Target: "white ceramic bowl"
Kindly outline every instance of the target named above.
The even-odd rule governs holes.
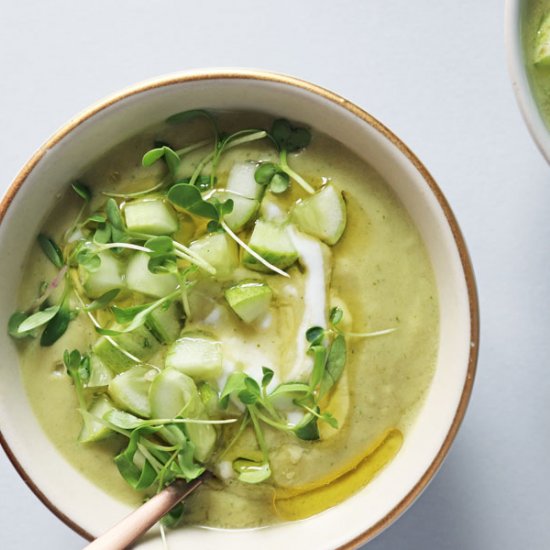
[[[550,132],[545,123],[535,99],[526,67],[521,35],[522,20],[526,6],[525,0],[506,0],[505,11],[505,33],[508,63],[508,67],[515,95],[524,119],[531,134],[539,149],[550,164]]]
[[[439,353],[435,375],[424,404],[397,457],[368,486],[342,504],[309,519],[258,530],[232,531],[186,528],[170,534],[174,547],[197,547],[203,549],[273,549],[288,546],[304,549],[354,548],[368,541],[395,520],[420,494],[440,466],[456,434],[471,392],[478,349],[478,316],[475,283],[467,251],[455,219],[439,188],[421,163],[401,141],[374,118],[346,100],[323,89],[291,77],[247,70],[211,70],[204,72],[183,73],[137,85],[103,101],[76,117],[49,139],[20,172],[0,205],[0,248],[4,261],[0,265],[0,326],[5,327],[10,313],[14,310],[25,255],[58,196],[86,164],[126,138],[173,113],[198,107],[262,111],[299,121],[324,132],[345,144],[382,174],[409,211],[423,237],[433,265],[439,293],[441,322]],[[5,330],[0,330],[0,343],[4,358],[0,376],[0,425],[3,446],[16,468],[42,501],[71,527],[89,539],[98,535],[130,511],[128,507],[102,492],[65,461],[43,433],[31,409],[19,374],[16,350]],[[148,540],[140,548],[158,548],[159,540]]]

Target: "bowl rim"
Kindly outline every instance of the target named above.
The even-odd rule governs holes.
[[[351,540],[340,546],[338,550],[346,550],[356,548],[374,538],[395,521],[421,494],[438,470],[449,451],[464,417],[473,387],[479,350],[479,303],[473,268],[466,244],[452,209],[431,174],[411,150],[387,127],[363,109],[341,96],[320,86],[289,75],[257,69],[227,68],[199,69],[165,75],[135,84],[96,102],[63,125],[43,143],[18,173],[0,201],[0,225],[19,190],[48,150],[52,148],[82,124],[104,110],[126,99],[155,89],[198,81],[219,80],[251,80],[280,84],[319,96],[343,108],[379,132],[399,150],[420,174],[437,201],[450,228],[459,256],[466,285],[470,320],[470,347],[465,381],[452,423],[438,452],[424,473],[409,492],[386,516]],[[47,508],[69,527],[84,538],[91,541],[93,536],[55,506],[27,473],[18,460],[0,430],[0,443],[12,464],[25,483]]]
[[[507,62],[509,75],[516,100],[525,123],[532,138],[548,163],[550,163],[550,130],[546,125],[535,99],[529,79],[524,58],[521,34],[521,10],[524,0],[506,0],[505,6],[504,29],[507,57]]]

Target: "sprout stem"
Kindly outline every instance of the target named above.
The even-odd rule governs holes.
[[[280,154],[280,167],[286,174],[297,182],[304,190],[310,194],[315,193],[315,189],[289,166],[287,160],[287,151],[283,149]]]
[[[357,333],[351,332],[345,333],[345,335],[350,337],[367,338],[380,336],[388,334],[395,332],[398,329],[394,327],[395,328],[392,328],[376,331],[364,333]]]
[[[183,148],[176,151],[177,152],[178,156],[182,156],[199,149],[210,143],[211,139],[206,139],[196,143]]]
[[[280,275],[285,277],[290,278],[289,274],[273,265],[266,260],[252,249],[245,243],[227,226],[226,222],[222,219],[220,223],[223,229],[245,250],[257,260],[265,266],[276,273]]]
[[[103,191],[102,194],[108,197],[129,199],[149,194],[161,188],[165,185],[166,181],[164,179],[152,187],[147,189],[130,193],[117,193]]]

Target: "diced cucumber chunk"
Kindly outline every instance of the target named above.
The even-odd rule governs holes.
[[[264,221],[275,222],[281,224],[287,221],[289,216],[287,209],[283,207],[278,196],[270,193],[265,197],[263,198],[260,208],[260,216]]]
[[[238,265],[238,252],[236,243],[225,233],[210,233],[200,238],[192,243],[189,248],[210,264],[216,269],[216,278],[223,279],[230,277]]]
[[[158,350],[160,345],[154,336],[144,325],[130,332],[110,337],[122,348],[136,358],[145,361],[154,355]],[[92,350],[102,362],[106,366],[116,373],[123,372],[137,364],[102,335],[93,345]],[[110,328],[116,330],[121,327],[116,325]]]
[[[220,411],[219,404],[219,400],[218,393],[214,387],[207,382],[201,382],[197,385],[200,397],[204,405],[206,413],[210,417],[215,417]]]
[[[119,289],[124,287],[123,270],[119,261],[109,250],[98,253],[101,263],[97,270],[93,271],[89,271],[80,265],[79,270],[79,275],[84,288],[88,296],[92,298],[97,298],[109,291],[115,289]]]
[[[148,367],[138,365],[116,376],[109,385],[108,392],[114,403],[123,409],[144,418],[149,418],[151,415],[151,409],[149,399],[149,391],[152,381],[156,375],[157,371]]]
[[[535,46],[533,60],[536,65],[545,66],[550,64],[550,13],[548,13],[542,21],[535,39]]]
[[[169,344],[176,340],[179,335],[183,325],[182,316],[180,309],[179,304],[175,302],[171,302],[167,308],[159,307],[154,310],[148,315],[147,326],[157,338],[161,342]]]
[[[224,216],[224,220],[231,229],[236,232],[241,231],[254,216],[258,212],[260,202],[257,200],[235,195],[228,193],[219,193],[220,199],[224,201],[230,198],[233,202],[233,209],[231,213]]]
[[[127,288],[132,291],[141,293],[152,297],[161,298],[173,292],[178,287],[178,281],[176,276],[172,274],[164,273],[155,274],[148,270],[149,255],[145,252],[137,252],[130,260],[128,264],[126,275]]]
[[[113,433],[107,426],[99,421],[89,416],[87,416],[78,438],[79,442],[84,443],[97,441],[105,438]],[[88,411],[92,416],[101,419],[109,412],[115,409],[114,405],[106,395],[102,395],[95,399],[95,400],[89,408]]]
[[[226,188],[227,189],[250,199],[260,200],[266,188],[255,181],[255,172],[257,168],[257,163],[246,162],[244,163],[236,163],[232,168],[228,176]]]
[[[90,376],[86,384],[86,387],[92,388],[108,386],[113,377],[113,373],[111,369],[105,365],[101,359],[94,353],[90,353]]]
[[[292,220],[300,230],[321,240],[330,245],[334,245],[341,238],[346,226],[346,205],[341,193],[331,184],[327,184],[314,194],[296,203],[292,211]]]
[[[206,412],[193,379],[178,370],[166,367],[154,380],[150,389],[150,404],[152,415],[156,418],[170,419],[180,416],[184,418],[207,419]],[[217,432],[211,424],[195,424],[189,423],[184,425],[183,430],[195,446],[194,456],[199,461],[203,462],[209,457],[213,450],[217,439]],[[176,444],[180,442],[180,435],[178,435],[178,428],[173,425],[158,432],[170,442]]]
[[[256,223],[248,244],[254,251],[260,255],[268,262],[281,269],[285,269],[291,266],[298,258],[298,254],[289,236],[287,227],[270,222],[259,220]],[[242,261],[245,266],[256,271],[267,272],[272,272],[248,252],[244,252]]]
[[[271,302],[272,296],[272,290],[266,283],[255,280],[245,280],[225,290],[225,297],[230,306],[233,310],[244,322],[248,323],[252,322],[267,311]]]
[[[179,226],[177,217],[173,208],[161,200],[141,200],[129,203],[125,206],[124,211],[127,226],[129,231],[157,235],[168,235],[177,231]]]
[[[192,378],[176,369],[167,367],[159,373],[152,383],[149,396],[151,413],[154,418],[167,419],[171,419],[180,416],[184,417],[194,418],[203,413],[204,409],[197,387]]]
[[[172,344],[168,350],[165,363],[166,367],[176,369],[197,380],[205,380],[218,378],[222,371],[222,355],[221,344],[208,334],[201,332],[188,332],[182,334],[182,336]]]

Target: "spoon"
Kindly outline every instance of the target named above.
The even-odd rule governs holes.
[[[85,550],[123,550],[135,541],[147,531],[177,504],[183,500],[205,481],[210,474],[206,473],[198,478],[188,483],[180,479],[176,480],[129,515],[105,533],[86,546]]]

